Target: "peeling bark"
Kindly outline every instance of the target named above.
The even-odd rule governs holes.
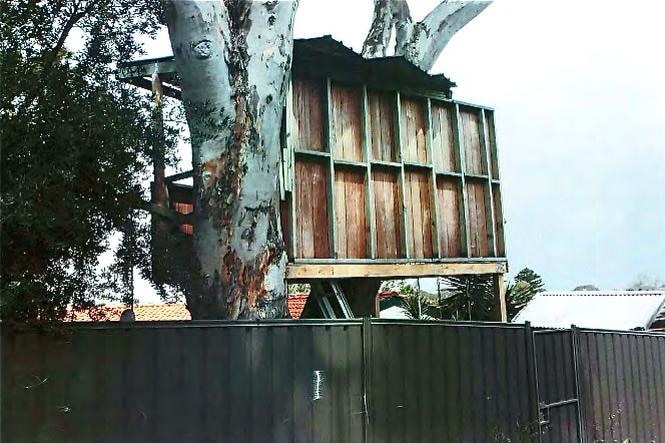
[[[287,82],[290,72],[293,42],[292,31],[297,1],[269,1],[227,0],[223,1],[167,0],[167,20],[173,52],[182,82],[182,95],[192,139],[194,178],[194,237],[196,269],[194,291],[187,301],[193,319],[210,318],[277,318],[286,316],[286,288],[284,278],[287,259],[280,224],[278,177],[282,112]]]
[[[387,55],[387,48],[394,29],[396,37],[395,55],[402,56],[424,71],[429,71],[454,34],[479,14],[493,1],[491,0],[450,1],[445,0],[432,10],[421,22],[413,23],[406,0],[375,0],[374,17],[367,37],[364,43],[362,53],[366,58],[383,57]]]

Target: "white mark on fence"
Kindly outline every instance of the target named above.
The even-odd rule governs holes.
[[[326,378],[325,375],[325,371],[319,370],[314,370],[312,380],[312,401],[316,401],[323,398]]]
[[[47,382],[48,381],[48,377],[43,378],[43,379],[35,375],[33,375],[33,377],[37,382],[36,384],[24,386],[25,389],[31,389],[39,386]]]

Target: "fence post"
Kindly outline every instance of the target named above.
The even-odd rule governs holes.
[[[9,383],[5,384],[2,372],[4,363],[8,360],[3,354],[3,343],[4,337],[3,330],[3,325],[0,320],[0,442],[3,438],[2,427],[3,418],[2,407],[2,393],[9,389]]]
[[[371,327],[372,325],[371,318],[365,317],[362,323],[362,352],[363,356],[362,365],[363,387],[364,432],[363,437],[365,443],[368,443],[373,440],[373,435],[370,435],[371,431],[370,411],[371,397],[371,372],[372,368],[371,364],[372,354],[372,340]]]
[[[542,443],[542,439],[540,423],[540,410],[538,386],[537,369],[534,334],[531,323],[527,321],[524,326],[525,332],[525,343],[527,355],[526,355],[529,385],[531,389],[530,397],[531,401],[532,423],[535,423],[535,427],[538,437],[537,441]]]
[[[583,393],[581,388],[580,377],[580,369],[581,365],[580,356],[580,339],[579,328],[572,324],[571,328],[573,355],[576,390],[576,394],[578,401],[577,403],[578,407],[578,430],[580,437],[580,443],[586,443],[586,426],[584,410],[585,405],[582,397]]]

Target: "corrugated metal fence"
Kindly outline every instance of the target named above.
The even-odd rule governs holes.
[[[22,329],[2,331],[2,441],[19,443],[260,442],[474,442],[478,443],[608,441],[652,442],[665,440],[665,336],[588,331],[534,331],[528,326],[468,323],[351,320],[347,321],[278,321],[255,323],[204,322],[135,324],[109,323],[60,326],[53,330]]]
[[[603,331],[580,331],[578,337],[581,396],[586,400],[582,415],[587,441],[592,442],[604,441],[609,442],[660,442],[665,441],[665,335],[657,334],[626,333]]]
[[[524,326],[469,324],[444,324],[438,323],[408,324],[378,321],[371,327],[371,351],[370,414],[373,443],[431,442],[499,442],[518,441],[519,435],[529,434],[529,424],[534,418],[535,398],[530,377],[532,371],[527,354],[529,334]]]

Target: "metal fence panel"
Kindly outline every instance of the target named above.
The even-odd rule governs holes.
[[[661,441],[665,439],[665,335],[654,334],[627,333],[604,331],[581,331],[580,336],[580,379],[583,402],[583,412],[586,441],[621,441],[646,442]]]
[[[576,376],[575,356],[572,332],[568,330],[564,331],[535,331],[534,335],[538,396],[541,414],[541,442],[546,443],[566,443],[579,442],[581,437],[579,429],[579,403]]]
[[[5,333],[3,339],[3,360],[6,364],[3,373],[3,441],[20,443],[61,442],[65,443],[172,442],[362,442],[364,431],[362,368],[362,324],[358,322],[315,324],[300,323],[252,324],[219,324],[130,326],[114,324],[104,327],[67,327],[55,333],[26,330]]]
[[[399,443],[408,442],[520,442],[529,440],[535,415],[534,402],[528,374],[526,335],[524,327],[435,323],[404,323],[375,321],[372,326],[371,349],[370,415],[373,442]]]
[[[65,325],[49,331],[26,328],[2,332],[2,442],[21,443],[263,442],[395,442],[495,443],[536,441],[551,443],[580,441],[580,426],[585,442],[612,441],[652,442],[665,440],[665,335],[600,331],[532,331],[526,326],[442,322],[348,321],[205,322]],[[550,422],[535,439],[540,408],[542,422]]]

